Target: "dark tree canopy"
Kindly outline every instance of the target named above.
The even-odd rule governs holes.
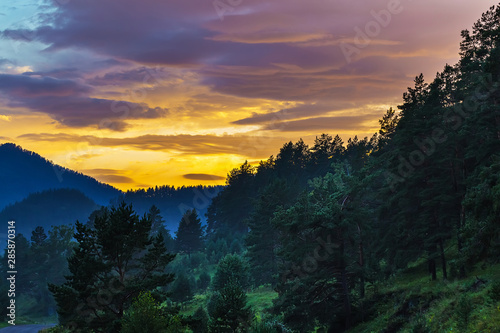
[[[147,217],[139,218],[131,207],[123,203],[119,206],[108,210],[93,221],[93,229],[78,222],[76,224],[76,232],[74,236],[79,244],[68,260],[70,273],[62,285],[50,284],[50,289],[57,301],[60,323],[73,329],[92,329],[98,332],[119,332],[124,311],[129,307],[133,298],[138,296],[141,291],[159,292],[157,288],[168,285],[173,279],[172,274],[165,274],[165,269],[175,256],[166,252],[161,234],[151,239],[150,234],[152,220]]]
[[[181,252],[185,252],[190,254],[203,248],[203,228],[199,217],[195,209],[191,210],[188,210],[183,216],[179,224],[178,230],[176,232],[176,239],[175,237],[176,247],[177,251]]]

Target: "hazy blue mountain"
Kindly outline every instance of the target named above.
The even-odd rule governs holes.
[[[0,221],[6,221],[1,224],[7,226],[6,222],[12,220],[16,222],[16,229],[17,233],[22,233],[26,238],[30,239],[32,231],[38,226],[43,226],[46,232],[49,230],[51,225],[74,224],[77,219],[81,222],[86,222],[89,216],[92,212],[100,207],[92,200],[76,189],[55,189],[41,192],[32,193],[28,197],[21,201],[7,206],[0,212]],[[0,230],[0,235],[6,233],[6,228],[4,232]]]
[[[204,223],[205,213],[211,201],[223,187],[219,186],[199,186],[189,187],[157,186],[153,188],[123,192],[109,185],[100,182],[93,178],[55,164],[35,153],[24,149],[12,143],[0,144],[0,221],[7,219],[15,219],[20,224],[30,228],[39,225],[49,228],[51,224],[65,224],[74,223],[77,218],[81,221],[87,221],[88,217],[92,211],[100,206],[116,205],[123,200],[133,205],[135,211],[140,215],[148,212],[152,205],[156,205],[159,209],[167,227],[172,232],[176,230],[183,215],[186,210],[195,208]]]
[[[118,197],[122,192],[115,188],[109,185],[101,183],[93,178],[57,165],[35,153],[24,149],[12,143],[7,143],[0,146],[0,210],[7,205],[23,200],[31,193],[43,191],[51,189],[72,188],[76,189],[80,191],[98,204],[103,205],[108,205],[111,199]]]

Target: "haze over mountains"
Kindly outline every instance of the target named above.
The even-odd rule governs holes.
[[[12,143],[7,143],[0,146],[0,221],[16,220],[18,232],[24,234],[29,238],[32,230],[39,225],[43,226],[47,231],[51,225],[74,224],[76,220],[86,222],[89,215],[101,206],[107,206],[123,200],[128,203],[132,203],[136,212],[141,215],[147,212],[154,203],[160,210],[166,226],[170,230],[176,230],[183,213],[188,209],[196,208],[203,218],[210,201],[220,190],[221,186],[209,187],[200,186],[175,188],[170,186],[163,186],[145,190],[129,191],[125,193],[107,184],[102,183],[91,177],[57,165],[37,154]]]
[[[123,193],[121,191],[109,185],[99,182],[93,178],[57,165],[35,153],[24,149],[12,143],[7,143],[0,146],[0,181],[2,190],[0,192],[0,207],[3,208],[8,204],[12,204],[27,197],[30,193],[44,191],[50,189],[73,188],[79,190],[100,205],[107,205],[110,199],[114,198]]]

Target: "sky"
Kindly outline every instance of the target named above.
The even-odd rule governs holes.
[[[402,103],[402,95],[421,72],[428,82],[447,64],[457,63],[461,30],[470,28],[495,1],[443,0],[171,0],[21,0],[0,3],[0,143],[13,142],[56,163],[81,172],[123,190],[162,185],[223,185],[227,173],[247,160],[256,163],[278,153],[284,143],[302,138],[310,145],[319,134],[340,135],[345,142],[351,137],[371,137],[378,129],[378,120],[390,108]]]

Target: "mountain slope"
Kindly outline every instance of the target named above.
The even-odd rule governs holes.
[[[77,219],[84,224],[92,212],[100,207],[99,205],[79,191],[74,189],[56,189],[30,194],[26,199],[6,207],[0,212],[0,221],[8,221],[12,220],[16,221],[16,233],[22,233],[26,238],[30,239],[32,231],[38,226],[43,226],[46,232],[53,225],[74,224]]]
[[[100,205],[108,205],[110,200],[120,195],[121,191],[109,185],[101,183],[93,178],[57,165],[53,163],[33,152],[25,150],[18,146],[12,143],[7,143],[0,146],[0,209],[4,207],[8,204],[12,204],[25,198],[31,193],[43,191],[51,189],[72,188],[77,189]]]

